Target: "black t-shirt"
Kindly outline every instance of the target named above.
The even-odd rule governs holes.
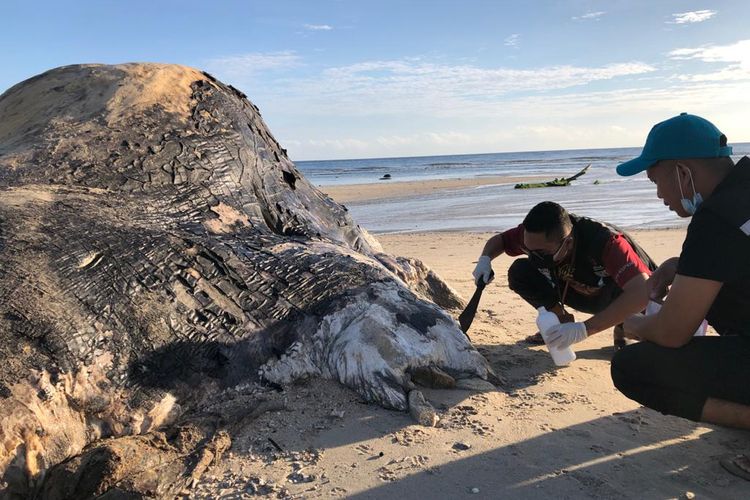
[[[722,335],[750,335],[750,236],[743,231],[738,221],[750,219],[750,159],[743,157],[692,217],[682,249],[677,270],[680,275],[718,281],[724,283],[707,314],[707,321]]]

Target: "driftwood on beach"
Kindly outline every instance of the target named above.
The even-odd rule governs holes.
[[[590,166],[589,164],[574,175],[566,178],[555,178],[555,180],[538,183],[519,183],[514,186],[514,189],[527,189],[532,188],[555,187],[562,187],[569,186],[571,182],[584,175]]]
[[[171,65],[132,64],[115,66],[81,65],[59,68],[22,82],[0,96],[0,423],[0,488],[7,497],[82,498],[105,495],[173,495],[197,480],[204,469],[231,445],[231,426],[263,409],[256,394],[309,376],[338,380],[372,402],[400,410],[409,409],[412,371],[433,366],[454,377],[489,377],[488,365],[442,308],[459,308],[463,301],[438,277],[418,261],[385,255],[376,240],[352,221],[345,209],[309,184],[270,133],[256,108],[242,93],[197,70]]]

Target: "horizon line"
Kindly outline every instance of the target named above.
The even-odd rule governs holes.
[[[616,147],[605,147],[557,149],[530,150],[512,151],[502,151],[478,153],[457,153],[426,155],[394,156],[347,158],[309,159],[291,160],[296,163],[300,162],[340,161],[384,160],[385,159],[401,159],[424,158],[448,156],[478,156],[483,155],[506,154],[531,153],[554,152],[586,151],[599,150],[624,149],[636,149],[644,147],[642,146],[620,146]],[[736,141],[728,143],[728,146],[750,144],[750,140],[746,141]]]

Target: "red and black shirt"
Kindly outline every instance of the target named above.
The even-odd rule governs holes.
[[[559,263],[550,268],[540,270],[551,279],[567,282],[571,288],[583,295],[596,295],[606,286],[613,281],[621,290],[629,280],[641,273],[650,274],[657,266],[641,247],[637,245],[628,234],[613,226],[584,217],[580,217],[570,214],[573,225],[574,249],[573,261]],[[511,256],[529,254],[529,250],[523,245],[524,228],[522,224],[502,233],[504,252]]]

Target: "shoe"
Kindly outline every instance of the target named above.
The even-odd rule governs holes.
[[[627,346],[627,342],[624,333],[624,329],[622,325],[623,324],[619,324],[614,327],[613,335],[614,339],[614,345],[616,352],[623,348]]]

